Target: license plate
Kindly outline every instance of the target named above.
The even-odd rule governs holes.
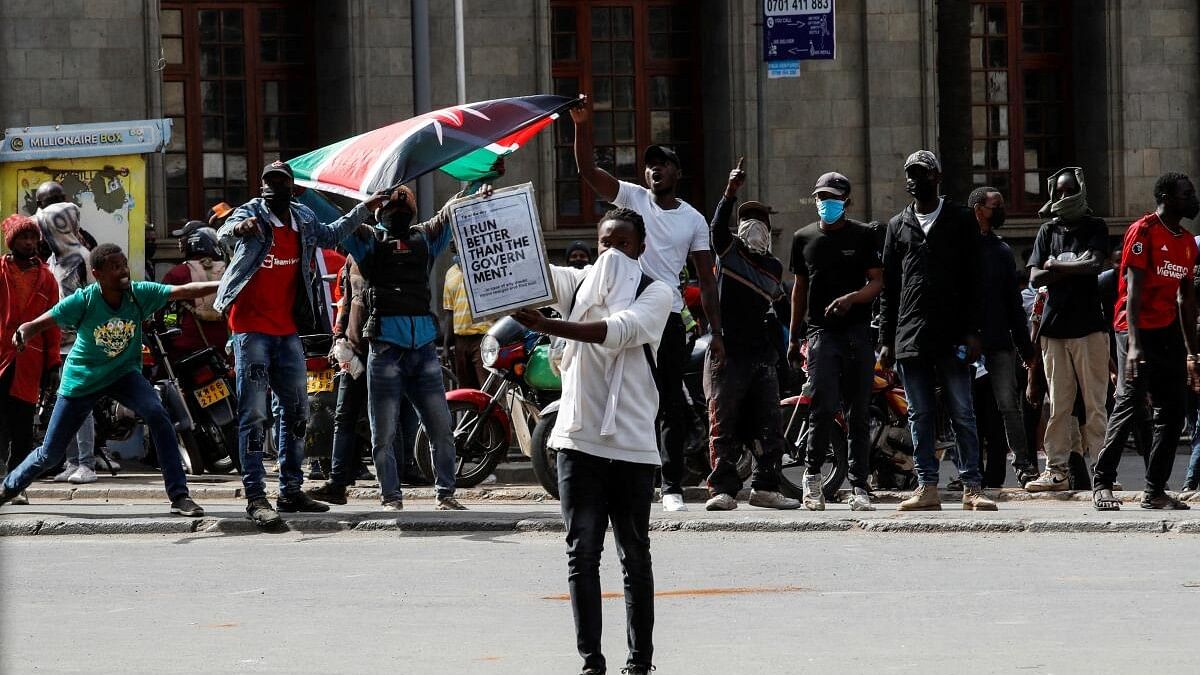
[[[217,380],[212,383],[199,390],[193,392],[200,405],[205,408],[210,406],[230,396],[230,392],[224,380]]]
[[[334,371],[330,369],[318,372],[307,372],[307,392],[309,394],[334,391]]]

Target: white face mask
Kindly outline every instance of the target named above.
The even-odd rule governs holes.
[[[745,219],[740,222],[737,235],[751,250],[766,254],[771,254],[772,242],[770,227],[763,221],[756,219]]]

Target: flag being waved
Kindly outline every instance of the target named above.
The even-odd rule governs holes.
[[[535,95],[471,103],[433,111],[349,138],[289,160],[295,174],[295,182],[302,186],[362,199],[377,191],[408,182],[438,168],[458,180],[469,181],[486,177],[497,159],[513,152],[557,118],[559,112],[576,103],[578,99],[553,95]]]

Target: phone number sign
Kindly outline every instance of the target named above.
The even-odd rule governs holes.
[[[835,43],[834,0],[763,0],[764,60],[769,64],[773,76],[793,76],[798,73],[798,62],[802,60],[831,60],[835,58]]]

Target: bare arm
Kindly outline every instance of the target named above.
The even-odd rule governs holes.
[[[579,106],[570,109],[570,113],[575,126],[574,151],[578,171],[582,179],[605,201],[611,202],[616,199],[619,189],[619,181],[604,170],[596,166],[592,155],[584,150],[583,141],[590,140],[590,130],[588,126],[590,113],[590,104],[586,97],[581,95]]]
[[[607,336],[608,327],[604,321],[576,322],[547,318],[535,309],[526,309],[516,310],[513,316],[517,321],[531,330],[572,340],[583,342],[599,344],[604,342]]]
[[[207,282],[193,282],[178,286],[173,287],[168,297],[168,300],[189,300],[204,297],[216,293],[220,283],[219,281],[209,281]]]
[[[50,311],[48,310],[34,320],[21,325],[17,328],[12,338],[12,342],[18,351],[22,351],[26,343],[31,339],[41,333],[54,327],[56,323]]]
[[[1142,360],[1140,330],[1137,325],[1140,318],[1142,288],[1144,273],[1141,269],[1130,266],[1126,268],[1127,293],[1126,306],[1128,329],[1128,336],[1126,360],[1126,370],[1132,380],[1137,377],[1138,363]]]
[[[789,331],[791,343],[798,343],[803,339],[800,330],[807,312],[807,303],[808,281],[806,277],[796,276],[791,295],[791,313]]]

